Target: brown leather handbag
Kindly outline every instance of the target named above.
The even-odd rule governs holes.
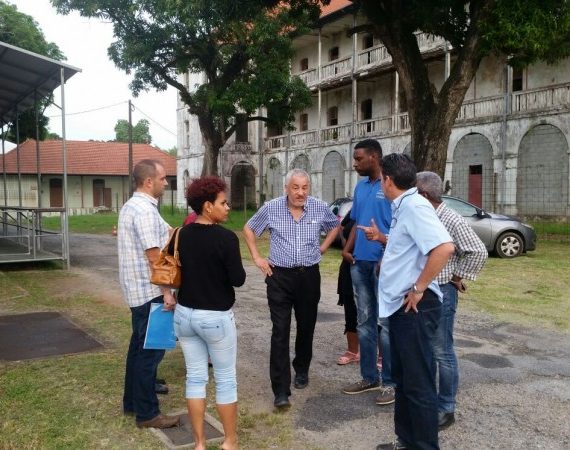
[[[160,253],[159,259],[152,265],[151,278],[151,284],[173,288],[179,288],[181,284],[181,266],[179,258],[178,245],[178,238],[181,227],[176,227],[170,237],[168,241]],[[169,248],[173,239],[174,239],[173,255],[169,252]]]

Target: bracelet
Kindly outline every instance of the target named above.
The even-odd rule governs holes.
[[[414,282],[412,290],[414,294],[422,294],[426,291],[422,291],[418,290],[416,285]]]

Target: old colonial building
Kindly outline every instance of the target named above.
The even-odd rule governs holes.
[[[351,157],[355,143],[365,138],[379,139],[385,153],[410,151],[410,131],[405,97],[399,86],[398,75],[384,46],[370,34],[349,31],[367,21],[355,9],[351,1],[334,1],[323,9],[319,28],[295,41],[296,56],[291,62],[292,72],[305,82],[313,94],[313,106],[297,114],[294,131],[286,132],[255,122],[234,135],[222,150],[219,167],[231,190],[232,203],[236,204],[273,198],[283,193],[283,175],[294,166],[304,168],[311,174],[313,194],[329,202],[338,197],[351,195],[358,176],[352,168]],[[514,214],[533,216],[567,216],[569,212],[570,60],[566,59],[555,65],[538,63],[521,70],[512,70],[505,56],[493,55],[483,60],[464,101],[450,138],[446,162],[445,183],[452,194],[488,209]],[[178,135],[179,161],[178,168],[179,202],[183,204],[182,187],[186,179],[200,174],[202,149],[197,121],[179,104]],[[443,39],[418,32],[416,37],[427,64],[431,81],[437,89],[441,88],[455,58],[453,50]],[[185,81],[189,86],[199,81],[199,75],[185,75]]]

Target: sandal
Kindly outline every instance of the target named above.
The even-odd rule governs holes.
[[[359,353],[353,353],[349,351],[347,351],[337,359],[337,364],[340,365],[346,365],[346,364],[359,362],[360,358],[360,357]]]

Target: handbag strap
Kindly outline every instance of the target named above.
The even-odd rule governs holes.
[[[179,238],[179,234],[181,227],[176,227],[176,228],[173,233],[173,234],[177,235],[175,236],[174,249],[174,255],[173,255],[178,265],[180,265],[179,257],[178,244]]]
[[[173,255],[178,262],[178,242],[179,232],[181,228],[182,227],[176,227],[170,236],[166,244],[161,251],[161,252],[166,254],[170,254],[169,249],[170,246],[173,239],[174,239],[174,253]]]

